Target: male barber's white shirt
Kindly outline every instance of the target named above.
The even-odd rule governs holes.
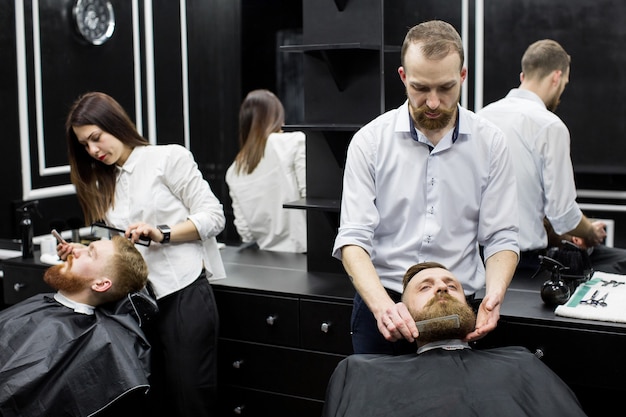
[[[576,201],[576,190],[572,165],[570,157],[570,137],[568,129],[558,116],[548,110],[539,96],[529,90],[512,89],[506,97],[487,106],[477,113],[486,118],[501,128],[509,145],[516,174],[520,209],[520,249],[523,251],[547,248],[547,235],[543,223],[544,216],[548,218],[556,233],[561,234],[568,232],[576,227],[582,218],[582,213]]]
[[[383,114],[357,132],[350,143],[344,173],[340,228],[333,249],[333,256],[341,259],[341,246],[358,245],[369,253],[383,286],[398,292],[402,292],[402,276],[411,265],[425,261],[436,261],[445,265],[460,279],[467,294],[472,294],[485,285],[485,272],[478,245],[484,245],[485,258],[505,249],[518,253],[518,237],[517,196],[514,173],[502,132],[492,124],[459,106],[459,132],[457,141],[452,144],[452,133],[447,134],[431,152],[426,144],[413,140],[410,130],[408,103]]]

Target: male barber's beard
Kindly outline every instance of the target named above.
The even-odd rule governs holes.
[[[69,271],[72,261],[71,255],[68,258],[67,268],[66,273],[62,271],[64,264],[56,265],[49,268],[45,271],[44,280],[48,285],[55,289],[70,293],[76,292],[82,290],[84,287],[85,283]]]
[[[555,113],[560,103],[560,97],[556,97],[546,104],[547,109],[554,113]]]
[[[418,129],[421,129],[429,131],[442,129],[448,126],[452,118],[455,114],[456,109],[456,105],[451,109],[439,108],[436,110],[432,110],[427,106],[425,105],[418,108],[411,107],[412,115]],[[427,117],[425,113],[437,113],[441,115],[434,119]]]
[[[416,321],[443,317],[456,314],[459,318],[459,327],[457,328],[453,320],[444,320],[436,322],[430,322],[427,328],[429,331],[421,332],[417,340],[423,344],[441,340],[452,339],[462,339],[469,333],[475,329],[476,315],[469,305],[461,302],[446,293],[442,293],[433,297],[420,311],[414,314]],[[441,298],[447,301],[440,302]]]

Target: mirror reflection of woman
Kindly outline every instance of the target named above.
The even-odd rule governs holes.
[[[251,91],[246,97],[241,106],[239,116],[239,140],[240,150],[226,174],[226,182],[228,186],[234,214],[234,223],[243,244],[255,243],[263,250],[291,252],[307,252],[306,214],[303,210],[283,208],[283,204],[306,198],[306,173],[305,136],[303,132],[283,132],[284,118],[284,108],[279,99],[270,91],[261,89]]]

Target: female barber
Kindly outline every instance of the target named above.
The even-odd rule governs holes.
[[[223,230],[225,223],[223,208],[199,170],[191,152],[179,145],[153,146],[138,133],[132,121],[119,103],[104,93],[92,92],[83,95],[74,102],[66,120],[66,133],[71,171],[70,175],[87,223],[104,220],[109,226],[125,230],[125,235],[136,243],[140,237],[152,239],[150,246],[137,246],[149,266],[149,283],[157,300],[159,312],[156,318],[144,329],[152,346],[152,372],[150,402],[156,415],[197,417],[215,415],[216,375],[216,351],[218,316],[213,294],[208,278],[223,278],[225,274],[215,236]],[[71,244],[58,246],[59,256],[64,260],[72,250]]]

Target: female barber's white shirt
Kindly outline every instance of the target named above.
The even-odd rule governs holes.
[[[235,218],[234,223],[243,242],[256,242],[262,250],[293,252],[307,252],[306,215],[303,210],[283,208],[283,204],[306,197],[306,158],[305,135],[301,132],[289,132],[287,133],[272,133],[268,138],[263,158],[251,174],[237,173],[234,162],[227,171],[226,177]]]
[[[146,260],[149,270],[149,280],[158,298],[168,295],[187,286],[197,278],[204,265],[210,279],[225,278],[225,273],[215,236],[221,232],[226,224],[222,206],[199,170],[191,152],[179,145],[168,145],[152,146],[136,146],[123,166],[118,168],[114,206],[107,214],[107,223],[117,228],[124,229],[130,224],[136,222],[143,222],[153,225],[165,224],[172,226],[188,219],[192,221],[197,229],[201,240],[163,244],[153,241],[149,247],[135,245]]]

